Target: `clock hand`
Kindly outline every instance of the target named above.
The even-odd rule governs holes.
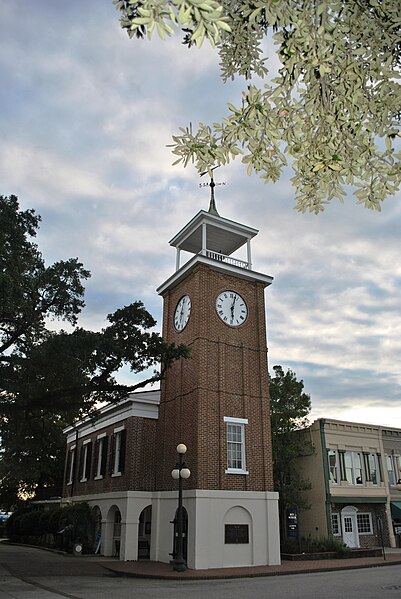
[[[235,304],[237,297],[235,296],[230,308],[231,314],[231,324],[233,323],[234,319],[234,314]]]

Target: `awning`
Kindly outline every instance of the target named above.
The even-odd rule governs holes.
[[[369,497],[359,496],[354,497],[352,496],[340,496],[330,495],[330,502],[335,503],[353,504],[358,503],[364,503],[368,504],[373,503],[386,503],[387,499],[385,496],[373,496]],[[400,502],[394,502],[399,504],[401,506]]]
[[[401,502],[394,502],[392,501],[390,505],[391,505],[391,510],[392,518],[397,521],[400,522],[401,522]]]

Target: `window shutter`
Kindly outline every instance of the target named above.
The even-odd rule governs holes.
[[[67,450],[68,451],[67,456],[67,461],[65,475],[65,481],[67,484],[70,480],[71,461],[72,457],[72,451],[69,447]]]
[[[99,451],[100,439],[96,439],[95,443],[94,444],[94,451],[93,470],[93,477],[94,479],[97,475],[99,460]],[[101,457],[100,460],[101,462]]]
[[[124,472],[125,465],[126,449],[126,429],[120,431],[120,447],[119,462],[118,471],[123,474]]]
[[[83,444],[80,449],[79,456],[79,462],[78,479],[79,481],[82,479],[83,475],[84,458],[85,452],[85,448]]]
[[[100,474],[105,477],[106,472],[106,468],[108,452],[108,437],[106,436],[107,437],[103,437],[102,451],[101,462],[101,469]]]
[[[86,473],[86,477],[89,481],[91,474],[92,456],[93,444],[91,440],[87,445],[87,454]]]
[[[110,476],[113,473],[114,469],[115,454],[116,434],[112,434],[110,438],[110,445],[109,466],[109,472]]]

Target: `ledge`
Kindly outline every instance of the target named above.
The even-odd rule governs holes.
[[[307,553],[295,554],[281,553],[281,560],[292,561],[307,561],[318,560],[347,559],[367,557],[382,557],[382,548],[357,548],[344,552],[327,552]]]

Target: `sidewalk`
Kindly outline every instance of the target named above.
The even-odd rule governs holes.
[[[99,561],[100,565],[119,576],[149,578],[186,580],[219,579],[274,576],[349,569],[356,569],[397,565],[401,565],[401,549],[393,549],[385,548],[385,558],[379,557],[344,559],[297,561],[283,561],[281,565],[275,566],[263,566],[213,569],[201,570],[188,570],[180,573],[173,570],[172,565],[159,562],[153,562],[145,560],[136,562],[108,561]]]

